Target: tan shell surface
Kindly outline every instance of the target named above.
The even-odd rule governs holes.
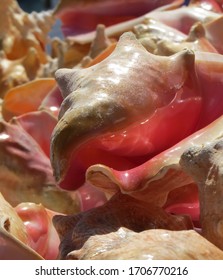
[[[223,197],[223,188],[222,184],[223,176],[223,166],[222,162],[223,150],[223,142],[222,137],[217,140],[208,143],[202,147],[192,147],[184,152],[181,158],[180,163],[185,172],[187,172],[194,180],[198,185],[200,201],[200,216],[202,231],[203,235],[211,242],[217,246],[221,249],[223,249],[223,203],[222,205]]]
[[[88,239],[80,250],[75,250],[69,253],[67,259],[92,260],[167,260],[214,260],[223,259],[223,252],[203,237],[193,230],[171,231],[160,229],[154,229],[148,230],[138,233],[129,230],[125,228],[121,227],[117,231],[102,235],[96,235],[92,236]]]
[[[42,63],[46,63],[46,58],[45,47],[47,42],[48,34],[53,25],[55,21],[52,15],[52,12],[48,11],[39,13],[33,12],[29,14],[23,11],[15,0],[8,1],[4,0],[1,3],[0,11],[1,15],[0,26],[0,30],[1,50],[3,50],[8,58],[14,60],[22,57],[26,55],[28,49],[31,47],[35,48],[38,54],[39,58]]]

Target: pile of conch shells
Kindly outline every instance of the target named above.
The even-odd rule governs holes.
[[[222,163],[223,151],[223,4],[221,0],[167,0],[163,1],[117,0],[79,1],[61,0],[53,10],[28,13],[22,10],[16,0],[2,0],[0,7],[0,218],[0,259],[70,259],[74,260],[105,259],[223,259],[223,167]],[[54,36],[55,30],[60,36]]]

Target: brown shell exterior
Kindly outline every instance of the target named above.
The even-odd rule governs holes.
[[[153,229],[160,228],[172,230],[180,230],[193,228],[189,216],[173,216],[165,212],[162,208],[134,199],[129,196],[119,193],[114,196],[106,203],[104,205],[73,216],[55,216],[53,219],[54,224],[61,240],[60,251],[60,258],[62,259],[66,258],[67,254],[72,251],[80,249],[86,241],[92,236],[98,234],[100,235],[116,231],[121,227],[127,228],[136,232],[140,232],[147,229]]]

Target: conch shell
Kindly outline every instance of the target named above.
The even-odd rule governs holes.
[[[223,150],[223,139],[221,136],[219,139],[211,142],[199,147],[192,147],[184,152],[181,158],[180,163],[184,171],[188,173],[194,180],[198,184],[200,203],[200,221],[202,229],[202,235],[222,250],[223,248],[223,208],[222,204],[223,194],[222,180],[223,176],[222,160]]]
[[[12,122],[8,123],[2,120],[0,123],[0,155],[1,159],[0,170],[0,190],[9,203],[14,207],[15,206],[22,202],[30,202],[41,203],[48,208],[61,213],[76,213],[79,209],[78,199],[75,193],[69,193],[59,189],[53,176],[49,158],[48,159],[47,152],[49,149],[44,142],[39,144],[34,140],[39,138],[34,129],[35,125],[35,115],[30,116],[28,117],[23,115],[19,120],[14,119]],[[44,121],[45,128],[47,129],[52,117],[46,113],[40,112]],[[32,132],[33,138],[28,132]],[[42,145],[43,149],[39,146]],[[47,121],[47,115],[49,119]]]
[[[160,229],[153,229],[137,233],[122,227],[115,232],[112,232],[107,234],[91,236],[84,244],[82,248],[78,250],[74,250],[67,255],[67,259],[90,260],[219,260],[223,260],[223,252],[199,234],[193,230],[172,231]]]
[[[21,203],[15,207],[15,211],[22,221],[24,225],[26,232],[28,236],[28,245],[40,255],[45,259],[56,259],[58,254],[59,238],[57,233],[53,225],[52,221],[52,217],[58,213],[52,211],[43,207],[44,205],[27,202]]]
[[[162,23],[161,21],[151,18],[150,19],[148,15],[143,21],[142,23],[138,24],[137,24],[133,27],[133,31],[136,35],[137,38],[140,39],[148,37],[148,36],[155,40],[155,41],[168,39],[173,41],[174,42],[180,42],[184,40],[187,36],[183,33],[167,25]]]
[[[39,13],[33,12],[30,14],[24,12],[18,5],[17,1],[13,0],[1,0],[0,12],[1,16],[0,32],[1,48],[5,53],[8,59],[14,60],[25,56],[30,47],[35,48],[38,54],[39,60],[43,63],[47,63],[47,56],[45,51],[45,47],[47,43],[48,33],[51,29],[55,21],[52,15],[52,11],[48,11]]]
[[[30,50],[25,57],[15,60],[9,60],[6,56],[4,52],[5,51],[0,51],[0,97],[3,98],[8,90],[9,90],[14,87],[25,83],[29,81],[34,78],[35,78],[36,72],[38,69],[40,65],[40,63],[38,59],[36,59],[35,52],[37,52],[33,49],[30,49]]]
[[[182,40],[177,42],[165,37],[157,42],[156,46],[154,48],[153,53],[159,55],[171,55],[180,51],[181,51],[186,48],[191,50],[195,52],[200,51],[200,52],[219,53],[216,49],[207,38],[205,30],[205,27],[199,22],[197,23],[196,23],[191,27],[190,32],[186,38]],[[148,45],[147,41],[149,40],[144,39],[144,44]]]
[[[117,0],[113,1],[109,0],[96,0],[98,1],[86,0],[73,1],[71,0],[61,0],[57,6],[54,11],[54,15],[58,17],[62,22],[62,30],[66,36],[71,35],[88,32],[94,30],[99,23],[104,24],[108,26],[134,18],[139,16],[154,9],[161,7],[165,5],[175,6],[174,2],[181,3],[184,1],[162,0],[154,1],[132,0]],[[125,7],[128,6],[128,9]]]
[[[174,28],[186,34],[188,34],[193,24],[197,22],[206,23],[216,19],[220,17],[222,15],[220,14],[194,5],[184,6],[184,5],[179,8],[174,10],[167,11],[163,11],[155,10],[149,13],[148,16],[157,20],[159,20],[165,24]]]
[[[59,258],[64,259],[69,252],[80,249],[87,240],[93,235],[110,233],[116,231],[121,227],[127,228],[136,232],[140,232],[147,229],[155,229],[159,228],[179,231],[186,229],[190,229],[193,227],[189,216],[180,216],[167,214],[163,209],[154,205],[143,202],[130,197],[130,196],[118,193],[111,198],[108,202],[101,206],[72,216],[62,216],[58,215],[54,216],[53,221],[57,231],[61,240],[60,249],[60,254]]]
[[[134,26],[133,31],[137,38],[142,44],[149,52],[154,53],[157,48],[157,44],[161,41],[170,41],[174,43],[179,43],[185,40],[187,36],[183,33],[159,21],[152,18],[146,17],[143,22]]]
[[[2,106],[2,113],[5,120],[9,121],[13,117],[19,116],[27,113],[37,111],[40,106],[42,101],[55,86],[55,81],[52,77],[47,79],[37,79],[35,80],[13,88],[8,91],[4,98]]]
[[[88,162],[79,164],[82,168],[77,171],[72,170],[76,188],[84,183],[83,171],[90,165],[94,163],[94,157],[96,153],[101,163],[113,162],[117,168],[134,167],[135,163],[126,157],[150,155],[167,148],[166,143],[173,143],[180,140],[191,132],[197,120],[200,108],[200,99],[193,73],[194,69],[194,54],[187,49],[171,57],[159,57],[149,53],[138,41],[132,33],[124,33],[120,39],[114,51],[111,55],[97,64],[87,68],[79,70],[61,69],[56,72],[56,79],[64,97],[59,116],[59,121],[52,135],[51,158],[55,176],[58,181],[66,181],[66,174],[69,170],[73,156],[76,163],[83,158],[83,153],[94,153],[84,157]],[[174,134],[179,139],[172,139],[173,134],[166,134],[165,143],[153,142],[153,134],[156,129],[153,125],[157,123],[157,119],[161,120],[165,110],[173,113],[166,120],[164,130],[169,126],[173,126],[173,115],[176,120],[189,105],[193,112],[186,122],[190,130],[185,130],[182,136],[180,127],[176,126]],[[146,142],[138,136],[143,130],[147,138]],[[117,160],[117,155],[122,156],[125,162],[123,167],[122,160]],[[189,97],[184,100],[189,86],[190,90]],[[70,189],[69,182],[64,182],[63,186]],[[124,143],[128,133],[131,141]],[[109,155],[103,157],[103,151],[108,151]],[[126,150],[122,150],[121,145],[126,145]],[[127,148],[131,142],[131,149]],[[172,107],[170,111],[168,106]]]
[[[26,245],[29,241],[27,233],[24,225],[22,221],[16,212],[11,206],[4,198],[0,192],[0,260],[26,260],[30,259],[33,260],[42,259],[42,257],[28,246]]]

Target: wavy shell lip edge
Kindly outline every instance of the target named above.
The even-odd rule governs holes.
[[[183,153],[190,146],[199,147],[209,142],[214,139],[220,139],[223,135],[223,117],[221,117],[209,125],[188,137],[169,149],[161,153],[142,165],[130,170],[122,171],[118,171],[103,165],[93,165],[88,168],[86,172],[86,180],[91,184],[105,192],[110,196],[120,190],[125,193],[142,200],[147,199],[145,200],[151,199],[150,191],[152,194],[152,200],[158,199],[157,202],[162,205],[165,201],[166,196],[165,192],[172,189],[167,190],[163,193],[164,197],[162,199],[162,186],[165,185],[165,181],[170,179],[168,176],[168,171],[175,172],[174,178],[175,185],[171,186],[179,187],[180,184],[185,184],[193,182],[192,178],[183,171],[179,164],[180,158]],[[159,180],[162,182],[159,187],[154,193],[152,185]],[[179,177],[179,181],[175,179]],[[139,195],[141,191],[143,195]]]

